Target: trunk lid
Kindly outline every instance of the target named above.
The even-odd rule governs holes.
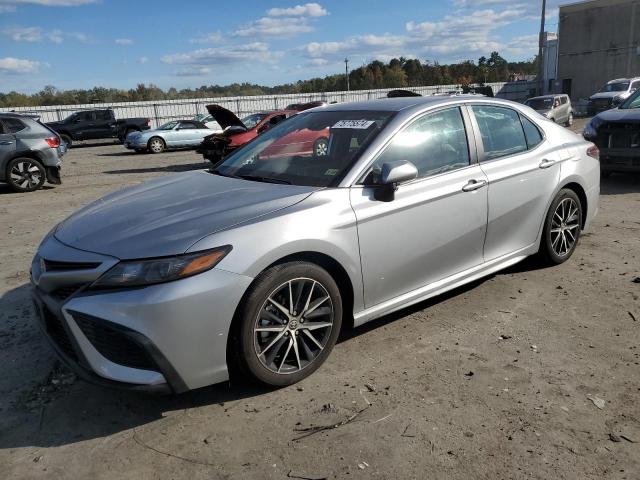
[[[236,126],[244,128],[246,131],[246,127],[243,123],[234,113],[227,109],[219,105],[207,105],[206,108],[209,113],[221,127],[223,130],[230,126]]]

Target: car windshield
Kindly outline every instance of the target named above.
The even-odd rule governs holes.
[[[530,99],[525,102],[525,104],[535,110],[544,110],[553,108],[553,98],[533,98],[535,99]]]
[[[220,175],[267,182],[322,187],[333,185],[350,167],[355,159],[363,150],[379,133],[393,116],[394,112],[384,111],[325,111],[305,113],[295,116],[264,133],[248,144],[231,155],[212,172]]]
[[[619,109],[631,109],[640,108],[640,90],[637,90],[634,94],[627,99],[623,104],[619,106]]]
[[[157,130],[171,130],[180,122],[175,121],[171,121],[164,124],[157,128]]]
[[[241,119],[242,123],[246,126],[247,129],[250,129],[254,127],[267,115],[263,113],[259,113],[257,114],[250,115]]]
[[[603,93],[608,92],[616,92],[625,91],[627,90],[629,86],[629,82],[616,82],[614,83],[609,83],[603,86],[599,92]]]

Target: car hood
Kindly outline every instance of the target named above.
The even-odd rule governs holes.
[[[227,109],[219,105],[207,105],[206,108],[209,113],[216,121],[223,130],[230,126],[238,126],[247,129],[247,128],[243,123],[234,113]]]
[[[609,122],[640,122],[640,108],[628,109],[617,109],[608,110],[597,115],[598,121]]]
[[[624,91],[619,91],[615,92],[602,92],[594,94],[590,97],[590,100],[603,99],[611,99],[615,97],[622,96],[626,96],[624,95],[628,92]]]
[[[167,256],[182,253],[203,237],[300,202],[318,188],[263,183],[225,177],[199,171],[172,175],[153,180],[109,195],[81,209],[59,225],[55,232],[55,238],[71,247],[124,259],[134,259]]]

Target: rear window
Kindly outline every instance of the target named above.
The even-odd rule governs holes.
[[[9,133],[17,133],[27,128],[23,122],[18,119],[14,118],[5,118],[3,121],[5,126],[5,130]]]
[[[509,108],[484,105],[477,105],[471,107],[477,121],[481,135],[485,156],[485,160],[490,160],[523,152],[528,149],[527,143],[521,122],[517,112]]]
[[[520,116],[525,135],[528,148],[532,149],[542,142],[543,138],[541,132],[535,124],[525,117]]]

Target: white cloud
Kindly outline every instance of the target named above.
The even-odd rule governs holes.
[[[306,33],[314,31],[313,27],[309,25],[305,18],[291,18],[287,17],[279,18],[263,17],[246,26],[234,31],[233,36],[244,37],[271,37],[288,38],[302,33]]]
[[[89,4],[96,3],[100,0],[0,0],[0,6],[11,6],[28,4],[44,6],[53,6],[70,7],[84,5]]]
[[[64,32],[58,29],[48,31],[44,30],[39,27],[14,27],[3,30],[1,33],[15,42],[37,43],[44,42],[51,42],[57,44],[64,42],[65,37],[73,39],[82,43],[89,43],[90,39],[87,35],[82,33]]]
[[[224,39],[223,35],[221,31],[214,31],[216,32],[211,32],[202,36],[198,37],[191,38],[188,42],[195,44],[223,43]]]
[[[20,59],[12,57],[6,57],[4,58],[0,58],[0,73],[17,74],[21,74],[32,73],[38,70],[41,62],[24,59]]]
[[[132,39],[126,38],[118,38],[120,39],[115,39],[114,42],[115,43],[118,45],[127,46],[125,45],[130,45],[134,44],[134,41]]]
[[[138,59],[138,63],[143,64],[144,64],[148,63],[149,59],[147,58],[149,57],[143,56]]]
[[[267,15],[273,17],[319,17],[328,15],[328,11],[318,3],[308,3],[303,5],[299,5],[289,8],[272,8],[268,10]]]
[[[208,73],[217,67],[227,67],[235,65],[244,65],[249,66],[255,63],[271,63],[282,56],[282,52],[275,52],[270,48],[268,44],[261,42],[254,42],[249,44],[237,45],[232,45],[224,47],[214,47],[195,50],[190,52],[166,55],[161,58],[162,63],[173,65],[181,65],[186,67],[176,72],[177,75],[185,76],[202,75]]]
[[[514,39],[513,46],[509,49],[510,42],[503,42],[496,33],[497,29],[521,20],[527,13],[527,8],[517,5],[500,11],[490,9],[478,10],[446,16],[438,21],[417,22],[413,21],[406,23],[404,34],[399,35],[389,34],[367,34],[348,37],[340,41],[320,42],[311,42],[300,48],[308,58],[322,58],[331,62],[347,56],[362,56],[367,58],[388,59],[399,56],[421,58],[445,58],[449,61],[453,58],[473,58],[478,55],[487,55],[493,50],[504,51],[516,55],[524,55],[533,53],[534,49],[529,37],[520,37]]]
[[[16,11],[16,7],[13,5],[6,5],[0,4],[0,14],[5,13],[15,12]]]

